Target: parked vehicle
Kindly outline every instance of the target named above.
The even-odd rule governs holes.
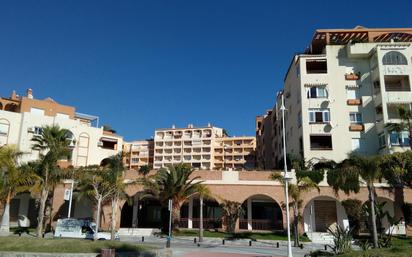
[[[54,235],[54,237],[63,238],[76,238],[93,239],[96,232],[96,224],[88,220],[81,220],[77,219],[68,218],[64,219],[58,219]],[[111,236],[109,232],[98,232],[98,237],[97,235],[98,240],[110,240]],[[120,239],[118,234],[116,233],[115,237],[116,241]]]

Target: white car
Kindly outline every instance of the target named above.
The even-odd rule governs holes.
[[[68,218],[66,219],[58,219],[54,235],[54,237],[59,238],[76,238],[89,239],[93,239],[96,232],[96,224],[92,222],[85,220],[81,220]],[[107,232],[97,232],[97,240],[111,240],[111,234]],[[118,240],[120,239],[118,233],[115,234],[115,239]]]

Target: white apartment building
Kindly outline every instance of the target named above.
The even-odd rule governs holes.
[[[59,104],[52,99],[48,98],[41,100],[33,98],[33,94],[30,88],[25,96],[17,96],[14,91],[10,98],[0,97],[0,146],[7,144],[12,144],[17,146],[19,150],[25,153],[22,158],[22,162],[34,160],[38,158],[38,152],[31,149],[32,145],[31,139],[35,135],[41,133],[42,126],[49,125],[57,125],[62,128],[68,129],[72,134],[72,159],[69,165],[78,166],[95,165],[99,165],[103,159],[116,154],[122,150],[123,138],[110,131],[106,131],[98,127],[98,117],[79,113],[76,112],[74,107]]]
[[[304,54],[295,55],[286,74],[283,92],[277,95],[276,111],[278,115],[276,127],[281,131],[279,111],[281,96],[284,95],[286,110],[286,136],[288,153],[301,156],[307,161],[311,160],[315,161],[325,159],[340,161],[346,158],[349,153],[370,154],[386,153],[410,149],[409,132],[405,131],[400,133],[394,132],[390,133],[385,126],[386,124],[400,122],[396,107],[401,106],[411,109],[412,97],[411,85],[412,67],[412,29],[368,29],[361,27],[347,30],[317,30],[309,48]],[[279,139],[275,151],[275,155],[278,161],[282,158],[282,143]]]
[[[129,142],[125,142],[123,149],[125,156],[126,167],[129,169],[139,170],[141,166],[146,166],[152,167],[153,165],[154,142],[154,140],[149,139],[151,140],[141,140]]]
[[[177,128],[173,127],[169,129],[155,129],[154,146],[154,157],[153,168],[157,169],[168,165],[182,163],[189,163],[193,168],[204,169],[211,169],[214,165],[213,160],[214,162],[213,148],[216,138],[223,137],[224,133],[223,129],[211,126],[210,124],[206,127],[194,127],[190,123],[187,128]]]

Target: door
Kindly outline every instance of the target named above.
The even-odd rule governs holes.
[[[324,200],[316,200],[314,201],[315,213],[315,224],[316,232],[327,232],[327,229],[332,225],[337,223],[336,201],[330,200],[332,201]]]

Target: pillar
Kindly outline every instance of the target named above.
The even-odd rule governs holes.
[[[247,228],[249,231],[253,230],[252,221],[252,200],[253,199],[249,198],[247,200],[247,222],[248,224]]]
[[[189,198],[188,211],[188,227],[189,229],[193,228],[193,197],[191,197]]]
[[[137,228],[138,226],[138,217],[139,203],[139,199],[136,195],[134,198],[133,207],[132,223],[132,227]]]

